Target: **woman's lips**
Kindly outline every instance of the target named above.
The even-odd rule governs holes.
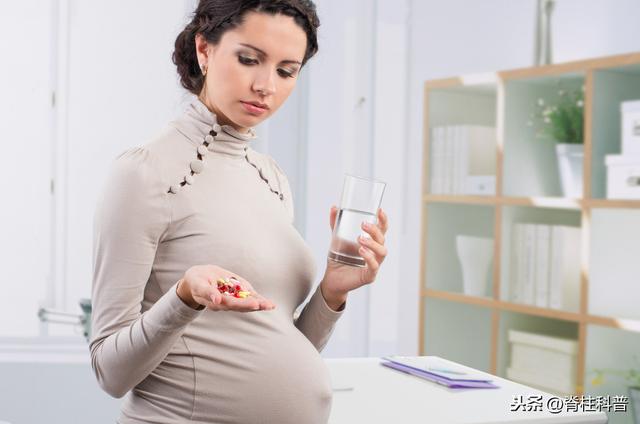
[[[241,101],[241,103],[247,112],[253,115],[259,116],[260,115],[266,112],[268,110],[265,108],[259,107],[252,104]]]

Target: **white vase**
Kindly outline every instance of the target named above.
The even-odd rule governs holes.
[[[478,237],[462,235],[456,236],[456,248],[462,271],[463,279],[463,290],[464,294],[474,296],[486,296],[487,288],[489,266],[493,255],[493,239],[489,238]]]
[[[583,192],[583,164],[584,150],[582,144],[576,144],[558,143],[556,145],[557,163],[563,196],[573,198],[582,198]]]

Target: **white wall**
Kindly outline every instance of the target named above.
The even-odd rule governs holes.
[[[346,2],[335,0],[317,1],[321,24],[318,37],[320,51],[309,63],[309,93],[307,138],[306,191],[306,217],[305,238],[312,248],[318,267],[318,281],[323,277],[331,233],[329,222],[330,205],[338,205],[344,173],[369,176],[373,173],[372,126],[372,117],[374,101],[372,67],[373,63],[374,33],[373,21],[374,13],[367,0],[357,0]],[[365,355],[368,350],[368,315],[369,289],[365,287],[349,296],[347,309],[338,324],[331,339],[324,352],[325,356]]]
[[[50,69],[52,46],[49,41],[52,28],[52,7],[49,1],[41,0],[34,2],[17,2],[10,8],[2,7],[0,14],[0,50],[2,54],[0,73],[0,131],[2,135],[2,153],[0,157],[0,191],[2,195],[2,206],[0,210],[0,220],[3,224],[0,246],[0,267],[2,274],[0,285],[0,335],[38,335],[38,324],[36,312],[38,302],[44,298],[50,265],[50,176],[52,172],[51,97],[48,89],[52,76]],[[21,316],[19,325],[10,325],[11,317]],[[33,312],[28,315],[21,314],[27,308]],[[29,17],[28,25],[24,17]]]

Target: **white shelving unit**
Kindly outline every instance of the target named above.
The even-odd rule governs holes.
[[[640,200],[606,200],[606,178],[605,155],[620,153],[620,102],[640,98],[640,53],[478,75],[427,81],[424,87],[424,138],[420,325],[419,342],[421,353],[439,355],[504,377],[509,360],[508,330],[514,329],[573,339],[578,342],[576,394],[629,395],[624,382],[608,376],[605,384],[595,387],[590,383],[596,368],[623,368],[631,366],[633,355],[640,355]],[[516,221],[580,227],[581,245],[576,247],[581,258],[581,280],[578,298],[573,299],[574,309],[561,310],[514,303],[508,300],[512,228]],[[436,126],[465,124],[496,127],[496,195],[490,196],[430,194],[431,129]],[[576,198],[561,197],[554,142],[537,139],[533,129],[526,124],[538,98],[551,99],[556,93],[559,81],[567,89],[584,89],[584,155],[583,196]],[[494,238],[494,247],[489,288],[483,297],[464,295],[462,288],[462,275],[455,248],[455,237],[460,234]],[[610,415],[610,423],[632,423],[631,412]]]

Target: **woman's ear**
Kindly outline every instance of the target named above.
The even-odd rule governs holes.
[[[195,37],[195,44],[198,63],[201,69],[207,66],[210,52],[210,45],[202,34],[198,33]]]

